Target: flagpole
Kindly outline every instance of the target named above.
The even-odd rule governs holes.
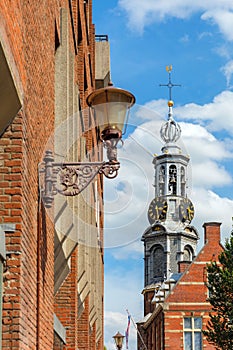
[[[129,315],[135,328],[144,347],[144,349],[148,350],[148,349],[143,339],[141,334],[140,333],[136,324],[133,318],[130,314],[128,310],[127,308],[126,311],[128,315],[128,317]]]

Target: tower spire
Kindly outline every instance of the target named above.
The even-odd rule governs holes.
[[[170,66],[166,66],[166,71],[167,71],[169,76],[169,80],[167,84],[161,84],[158,86],[164,86],[168,87],[169,91],[169,101],[172,101],[172,88],[176,86],[182,86],[179,84],[173,84],[171,81],[171,77],[172,65],[168,65]]]
[[[160,131],[161,137],[165,144],[161,149],[162,153],[154,157],[153,162],[155,171],[154,182],[154,197],[151,202],[148,209],[148,220],[150,224],[149,228],[143,233],[142,240],[144,241],[145,253],[145,302],[147,303],[149,299],[149,295],[146,290],[151,291],[151,285],[154,285],[157,291],[160,284],[165,280],[172,280],[176,279],[180,272],[178,263],[185,261],[192,261],[195,255],[198,236],[196,229],[190,225],[194,215],[194,208],[192,203],[187,196],[188,180],[188,169],[189,157],[183,153],[177,142],[181,134],[181,129],[179,125],[173,118],[172,107],[173,107],[172,94],[172,87],[181,85],[171,83],[171,74],[172,66],[167,66],[166,69],[169,75],[169,83],[160,86],[167,86],[169,90],[168,113],[168,119],[162,126]]]
[[[160,84],[160,86],[167,86],[169,90],[169,94],[168,109],[169,107],[168,114],[168,120],[161,128],[160,133],[161,137],[166,144],[174,143],[175,142],[179,139],[181,134],[181,130],[179,124],[174,121],[173,116],[173,112],[172,108],[174,104],[173,100],[172,99],[172,88],[175,86],[182,86],[179,84],[173,84],[171,81],[171,77],[172,65],[168,66],[166,66],[166,69],[169,75],[169,80],[167,84]]]

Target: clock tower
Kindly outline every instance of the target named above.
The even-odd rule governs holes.
[[[145,282],[144,295],[148,291],[157,289],[163,284],[170,281],[177,281],[181,274],[181,266],[192,262],[196,254],[196,248],[198,237],[197,231],[191,224],[194,214],[194,207],[187,194],[188,184],[188,172],[189,156],[183,152],[177,142],[181,135],[181,129],[179,125],[173,118],[173,102],[171,98],[171,88],[176,85],[171,83],[171,66],[166,68],[169,74],[169,83],[165,86],[168,86],[170,94],[168,104],[168,119],[161,128],[160,134],[164,144],[161,150],[161,154],[154,157],[153,162],[155,171],[154,186],[155,190],[154,197],[149,205],[148,212],[148,218],[150,225],[143,234],[142,239],[144,244]]]

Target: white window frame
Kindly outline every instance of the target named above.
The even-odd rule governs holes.
[[[202,350],[203,348],[203,344],[201,340],[201,348],[196,349],[195,346],[195,333],[198,332],[202,335],[202,328],[195,328],[195,326],[194,319],[198,319],[197,318],[201,319],[201,325],[202,323],[202,317],[198,316],[192,317],[194,316],[188,317],[190,316],[185,316],[183,320],[183,335],[184,350],[187,350],[185,346],[185,333],[191,333],[192,346],[192,350]],[[191,319],[191,328],[185,328],[185,319]]]

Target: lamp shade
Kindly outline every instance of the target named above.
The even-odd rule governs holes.
[[[124,336],[118,331],[115,336],[113,336],[115,343],[116,347],[119,349],[121,349],[123,345],[123,342]]]
[[[124,134],[126,128],[124,128],[128,110],[135,102],[135,98],[133,94],[125,90],[111,86],[98,89],[91,93],[87,98],[87,102],[88,106],[92,107],[95,112],[95,116],[100,130],[100,136],[108,129],[117,130],[122,134]]]

